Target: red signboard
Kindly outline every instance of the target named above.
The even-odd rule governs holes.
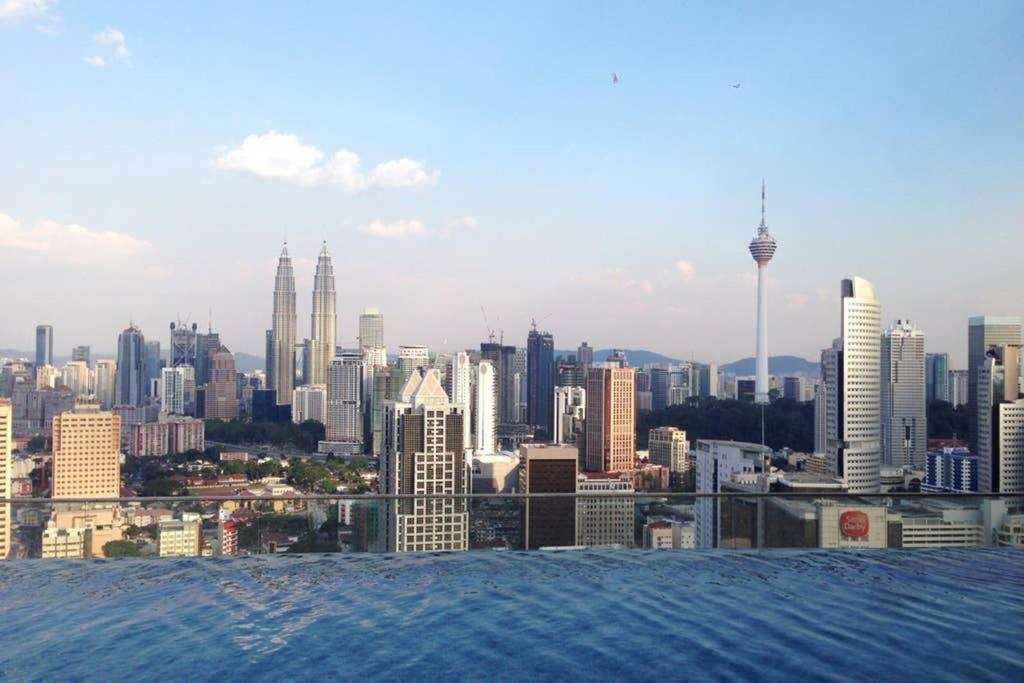
[[[869,517],[865,512],[852,510],[841,513],[839,520],[839,526],[843,536],[854,538],[862,538],[868,535],[869,531]]]

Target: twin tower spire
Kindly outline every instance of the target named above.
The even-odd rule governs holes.
[[[276,273],[273,300],[272,328],[267,331],[266,368],[268,387],[276,391],[277,405],[290,405],[295,384],[295,362],[297,327],[295,277],[286,241],[280,255]],[[335,354],[337,321],[335,280],[332,262],[325,242],[320,251],[315,272],[312,299],[311,336],[307,343],[304,381],[308,384],[326,384],[329,364]]]

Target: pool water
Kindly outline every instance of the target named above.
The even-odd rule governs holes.
[[[6,679],[149,680],[383,678],[394,679],[514,679],[949,680],[1024,680],[1024,554],[1011,549],[906,551],[660,551],[479,552],[442,555],[285,555],[214,559],[23,561],[0,565],[0,676]]]

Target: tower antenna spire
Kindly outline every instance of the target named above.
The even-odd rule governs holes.
[[[767,230],[765,215],[765,180],[766,179],[762,178],[761,207],[761,222],[759,227],[759,231],[764,232]]]

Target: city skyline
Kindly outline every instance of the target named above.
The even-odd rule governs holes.
[[[234,351],[262,355],[275,248],[286,237],[295,260],[296,290],[310,292],[318,245],[327,239],[339,274],[339,346],[354,347],[355,322],[362,307],[376,306],[389,317],[389,340],[451,350],[474,347],[486,337],[481,304],[510,343],[524,346],[530,318],[551,314],[546,326],[560,340],[653,350],[674,357],[723,362],[754,355],[755,279],[740,249],[756,222],[756,185],[764,175],[772,186],[772,224],[787,246],[773,261],[768,289],[773,353],[815,358],[838,323],[834,282],[856,272],[876,283],[886,322],[910,317],[928,334],[929,351],[950,352],[952,367],[967,367],[963,320],[974,315],[1022,315],[1021,302],[1006,285],[1022,267],[1019,253],[999,248],[1018,231],[1021,141],[1012,112],[1021,110],[1011,30],[1021,9],[1008,2],[978,9],[952,5],[937,13],[892,6],[880,27],[871,8],[680,8],[635,13],[623,25],[612,8],[526,8],[500,22],[469,6],[455,28],[420,8],[354,13],[329,6],[300,19],[253,7],[252,36],[228,46],[214,34],[228,9],[174,10],[157,20],[142,8],[66,7],[0,21],[0,56],[26,67],[10,74],[12,92],[34,94],[5,100],[10,117],[1,138],[14,162],[0,172],[0,261],[11,277],[33,279],[33,297],[13,297],[0,347],[31,350],[35,325],[53,323],[58,356],[80,343],[110,354],[117,330],[133,319],[149,337],[179,314],[218,329]],[[274,46],[271,25],[325,55],[314,66]],[[816,60],[753,40],[766,32],[821,49]],[[937,298],[938,267],[955,257],[988,267],[962,270]],[[532,276],[511,286],[481,254],[500,250],[511,275],[528,263]],[[175,26],[197,32],[188,52],[166,37]],[[454,48],[423,57],[428,38]],[[72,284],[92,305],[79,307],[66,293]],[[81,104],[74,119],[63,114],[68,96]],[[208,77],[200,84],[181,75],[201,67]],[[295,314],[304,321],[311,313],[305,294]],[[412,306],[404,294],[412,287],[425,297]],[[889,79],[866,79],[884,63]],[[250,39],[271,47],[254,58]],[[343,41],[320,26],[344,26]],[[984,225],[985,240],[965,239]],[[566,52],[564,38],[586,44]]]

